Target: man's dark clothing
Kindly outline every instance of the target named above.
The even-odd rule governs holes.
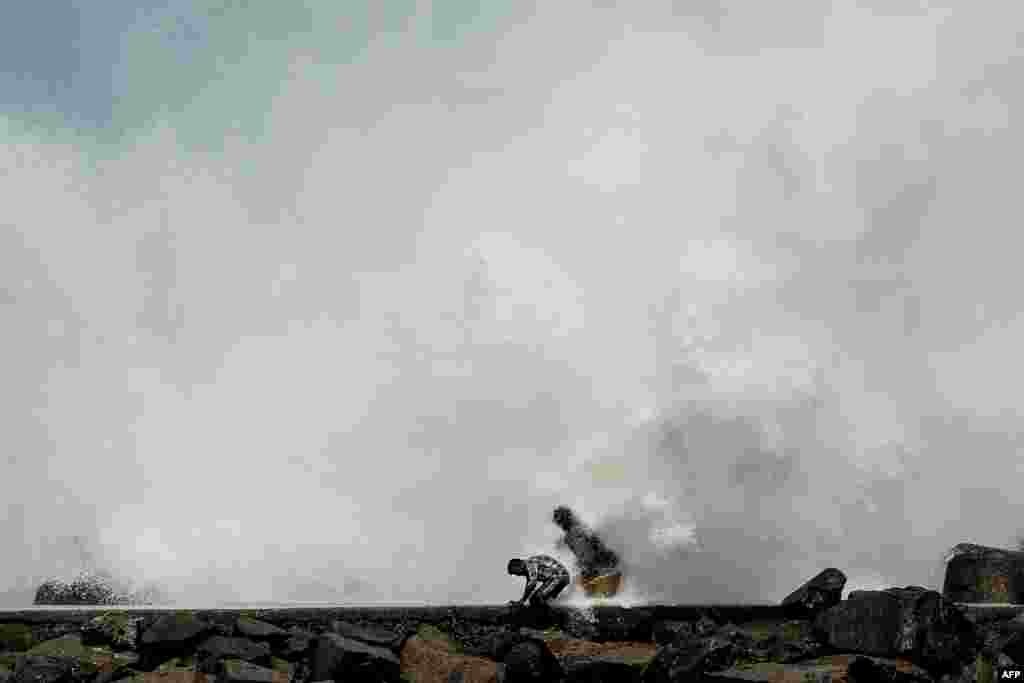
[[[524,561],[527,573],[527,582],[524,594],[524,603],[527,599],[532,604],[543,604],[555,599],[571,581],[569,572],[562,564],[552,557],[545,555],[538,555],[529,558]]]

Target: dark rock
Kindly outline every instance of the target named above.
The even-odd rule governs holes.
[[[819,573],[782,600],[781,604],[790,616],[801,617],[810,617],[839,603],[842,597],[842,592],[847,580],[846,576],[840,570],[833,568],[828,568]]]
[[[2,623],[0,626],[0,651],[25,651],[31,648],[35,642],[31,628],[26,625],[15,623]]]
[[[84,645],[80,636],[74,635],[48,640],[38,644],[25,655],[29,657],[45,657],[60,660],[66,663],[73,676],[77,678],[90,678],[101,672],[115,672],[138,662],[140,658],[133,652],[115,653],[106,647],[91,647]]]
[[[1020,633],[1013,633],[994,644],[992,655],[999,653],[1003,653],[1016,663],[1020,664],[1024,663],[1024,634]]]
[[[653,625],[650,611],[641,607],[633,608],[627,608],[607,606],[595,609],[596,625],[596,632],[593,637],[597,642],[614,641],[650,641],[653,636]]]
[[[1024,594],[1024,552],[1014,551],[965,543],[954,546],[947,562],[943,590],[944,597],[953,602],[972,603],[1020,603]]]
[[[366,644],[332,633],[328,633],[317,638],[312,661],[312,680],[317,681],[331,679],[342,681],[362,682],[399,681],[399,660],[391,650]]]
[[[643,683],[674,683],[678,681],[697,679],[704,673],[721,670],[732,666],[737,657],[737,649],[729,638],[716,635],[705,639],[683,640],[660,647],[655,657],[646,668],[643,675]]]
[[[287,673],[263,667],[238,659],[229,659],[222,662],[220,679],[221,683],[288,683],[289,678]]]
[[[876,658],[845,654],[827,656],[811,660],[788,664],[765,662],[733,667],[722,671],[707,674],[703,679],[715,683],[739,682],[750,683],[801,683],[808,681],[817,683],[831,681],[838,683],[849,681],[863,683],[862,678],[854,679],[850,677],[851,663],[862,658],[865,662],[855,666],[853,671],[869,676],[874,675],[878,677],[866,679],[872,683],[883,683],[887,681],[903,683],[929,683],[934,680],[925,670],[905,660]]]
[[[607,681],[638,683],[641,679],[644,669],[653,659],[657,651],[653,643],[606,643],[600,644],[583,641],[573,643],[557,642],[550,644],[552,653],[558,658],[565,672],[564,683],[587,683]]]
[[[235,638],[216,635],[208,638],[198,645],[199,656],[216,660],[221,659],[237,659],[250,662],[261,661],[269,663],[270,647],[265,643],[260,643],[244,638]]]
[[[511,607],[506,620],[506,624],[514,628],[526,628],[543,630],[550,628],[560,628],[563,624],[563,619],[559,612],[544,604],[533,604],[520,607]]]
[[[390,630],[375,626],[358,625],[345,621],[334,621],[331,625],[332,630],[339,635],[348,638],[379,647],[385,647],[396,652],[400,650],[403,639],[403,635]]]
[[[853,591],[847,600],[820,614],[815,621],[815,627],[831,647],[841,651],[886,657],[893,656],[905,656],[926,666],[943,667],[951,665],[957,660],[969,656],[974,645],[972,627],[937,592],[914,586],[903,588],[892,588],[881,591]]]
[[[681,638],[701,637],[712,634],[719,629],[719,625],[713,620],[706,616],[701,616],[697,621],[662,620],[653,624],[651,637],[657,644],[666,644]]]
[[[168,643],[182,643],[196,639],[211,630],[211,625],[195,616],[190,612],[185,611],[159,617],[142,635],[141,642],[142,646]]]
[[[149,628],[145,629],[140,639],[140,652],[143,656],[141,668],[150,669],[170,656],[189,650],[214,630],[212,625],[196,617],[190,612],[185,611],[159,617]]]
[[[582,639],[591,640],[596,638],[599,632],[598,621],[595,611],[591,608],[584,608],[580,609],[569,609],[565,625],[565,631],[574,637]]]
[[[504,679],[506,683],[518,683],[543,682],[555,680],[561,676],[561,666],[543,641],[531,638],[523,641],[511,647],[502,659],[505,668]]]
[[[900,683],[928,683],[934,679],[925,672],[920,670],[914,671],[901,670],[896,664],[890,661],[874,659],[863,657],[856,657],[848,664],[847,673],[849,683],[881,683],[885,682]]]
[[[83,643],[87,645],[110,645],[114,648],[128,650],[134,649],[137,645],[139,626],[142,618],[132,618],[124,613],[111,612],[94,618],[82,627],[81,632]]]
[[[563,683],[601,683],[608,682],[641,683],[644,668],[623,660],[591,657],[571,657],[561,661],[565,672]]]
[[[71,661],[65,658],[59,657],[35,655],[27,655],[19,659],[12,679],[14,683],[70,683],[73,679],[75,674]]]
[[[513,647],[527,640],[529,637],[517,632],[506,630],[491,633],[486,639],[481,650],[481,654],[496,661],[501,661]]]
[[[315,636],[309,631],[295,627],[288,630],[288,638],[274,650],[276,654],[286,660],[293,661],[304,657],[311,648],[313,644]]]
[[[266,622],[244,616],[238,618],[235,623],[235,630],[240,636],[250,638],[257,640],[283,640],[289,638],[289,632]]]

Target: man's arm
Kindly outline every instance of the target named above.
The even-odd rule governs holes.
[[[519,602],[524,604],[536,589],[538,585],[537,579],[528,579],[525,587],[524,594],[522,598]]]

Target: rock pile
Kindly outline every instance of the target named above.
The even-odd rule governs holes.
[[[492,608],[501,618],[449,617],[430,623],[405,620],[397,610],[380,624],[361,620],[332,620],[323,625],[269,614],[262,618],[224,609],[213,613],[111,611],[98,616],[83,616],[57,627],[60,613],[50,615],[52,622],[0,623],[0,683],[300,683],[335,682],[512,683],[516,681],[670,683],[681,681],[835,681],[895,681],[961,683],[986,680],[996,669],[1024,664],[1024,619],[1010,614],[979,621],[938,594],[916,586],[876,591],[858,591],[811,617],[791,618],[780,608],[773,618],[732,621],[712,607],[687,619],[650,619],[655,610],[638,608],[594,613],[589,619],[579,619],[575,610],[536,611],[528,621],[513,609]]]
[[[0,612],[0,683],[340,683],[383,682],[452,683],[583,682],[675,683],[685,681],[786,682],[790,681],[987,683],[999,679],[1000,671],[1024,666],[1024,611],[1017,607],[978,608],[917,585],[851,593],[843,599],[846,577],[831,567],[808,581],[774,608],[592,608],[433,608],[414,617],[408,608],[382,609],[377,616],[326,620],[314,609],[304,618],[286,610],[251,613],[227,610],[204,612],[112,611],[96,616],[68,612],[17,619]],[[974,558],[951,565],[951,571],[970,576],[1014,575],[1016,565],[984,549],[953,556]],[[986,574],[969,568],[997,566]]]

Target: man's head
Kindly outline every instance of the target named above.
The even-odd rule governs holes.
[[[521,559],[512,559],[508,561],[507,570],[510,575],[525,576],[527,573],[526,563]]]
[[[564,530],[567,531],[578,523],[575,516],[571,509],[565,506],[560,506],[554,509],[553,518],[554,523]]]

